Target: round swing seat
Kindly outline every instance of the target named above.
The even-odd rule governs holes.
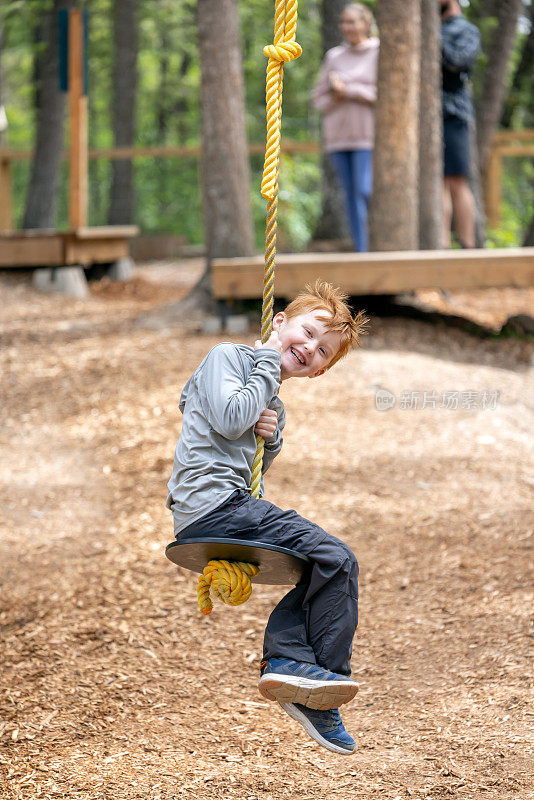
[[[259,574],[251,578],[251,583],[277,585],[297,585],[310,562],[308,557],[287,548],[258,542],[235,539],[211,538],[184,539],[168,544],[165,553],[170,562],[201,574],[210,560],[240,561],[253,564],[259,567]]]

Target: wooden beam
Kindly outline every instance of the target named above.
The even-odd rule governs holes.
[[[89,158],[109,158],[115,160],[135,159],[141,157],[201,157],[201,145],[191,146],[161,146],[139,147],[119,147],[94,149],[89,151]],[[281,151],[292,154],[312,154],[319,153],[321,148],[319,142],[313,141],[303,142],[286,139],[281,141]],[[265,142],[249,143],[248,148],[249,154],[263,154],[265,150]]]
[[[530,128],[531,129],[515,130],[501,130],[496,132],[492,140],[492,144],[497,144],[514,141],[534,141],[534,129]]]
[[[63,241],[60,235],[35,234],[31,236],[17,235],[0,237],[0,268],[15,268],[61,266],[63,258]]]
[[[177,157],[195,157],[200,155],[201,149],[199,145],[193,145],[191,146],[156,146],[134,147],[124,146],[118,147],[93,149],[89,151],[89,157],[93,159],[108,158],[112,160],[127,160],[144,157],[152,158]]]
[[[119,225],[117,226],[102,226],[84,227],[76,228],[73,232],[77,239],[103,239],[126,238],[132,238],[138,235],[139,231],[138,227],[134,225]]]
[[[99,148],[88,150],[88,159],[97,159],[125,160],[138,158],[197,157],[201,155],[201,149],[200,145],[182,146],[164,145],[166,146],[122,147]],[[532,155],[534,151],[534,129],[512,132],[504,131],[496,135],[491,146],[499,148],[503,155]],[[292,154],[312,154],[320,152],[320,144],[315,141],[301,142],[283,138],[281,145],[282,151]],[[17,150],[9,148],[0,148],[0,159],[6,159],[10,161],[29,160],[33,159],[33,150]],[[253,142],[248,145],[249,154],[262,154],[265,150],[265,144],[261,142]],[[65,152],[64,158],[69,158],[69,153]],[[519,144],[526,141],[528,144]]]
[[[129,256],[129,240],[137,234],[137,228],[133,226],[121,226],[113,227],[104,226],[93,228],[86,228],[66,232],[30,230],[0,236],[0,268],[20,268],[76,265],[89,266],[93,264],[107,264]]]
[[[526,144],[519,144],[499,144],[494,149],[498,151],[501,157],[518,156],[528,157],[529,156],[534,156],[534,143]]]
[[[197,157],[201,155],[201,145],[179,146],[166,146],[122,147],[99,148],[88,150],[88,159],[98,159],[125,160],[138,158]],[[283,139],[281,145],[282,151],[293,154],[312,154],[320,152],[320,143],[315,141],[302,142],[287,139]],[[0,148],[0,158],[4,158],[10,161],[21,160],[30,160],[33,156],[33,151],[29,150],[24,151],[5,148]],[[249,154],[263,154],[265,150],[265,142],[255,142],[248,145]],[[70,154],[66,152],[62,156],[68,160]]]
[[[354,296],[369,294],[395,294],[417,289],[438,288],[461,290],[480,288],[511,286],[525,287],[534,286],[534,248],[509,248],[496,250],[426,251],[357,254],[351,253],[278,255],[275,280],[275,292],[278,297],[292,298],[308,283],[323,278],[341,287]],[[259,298],[262,294],[264,265],[262,257],[215,260],[212,265],[212,284],[214,296],[218,298]]]
[[[495,228],[498,226],[500,218],[500,209],[502,198],[502,159],[500,149],[496,147],[490,150],[484,185],[484,201],[487,218],[489,226]]]
[[[83,21],[82,12],[78,9],[70,9],[69,14],[69,64],[70,138],[69,212],[69,221],[72,228],[81,227],[87,225],[88,169],[87,124],[87,98],[84,94],[83,83]]]
[[[0,159],[11,161],[17,161],[32,160],[34,156],[34,150],[17,150],[10,148],[0,147]],[[66,157],[66,154],[63,155]]]
[[[67,233],[63,235],[64,245],[63,264],[68,265],[76,265],[89,266],[93,264],[107,264],[129,256],[129,237],[99,236],[80,238],[74,233]]]
[[[9,232],[13,230],[12,188],[10,162],[8,159],[0,157],[0,233]]]

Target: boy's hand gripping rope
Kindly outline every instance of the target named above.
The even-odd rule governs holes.
[[[261,325],[261,340],[265,343],[271,334],[273,313],[278,191],[281,132],[283,79],[284,63],[297,59],[302,54],[302,47],[295,41],[297,22],[298,0],[275,0],[274,43],[264,47],[263,53],[269,58],[266,77],[266,98],[267,138],[264,168],[261,186],[261,194],[268,201],[265,246],[265,265]],[[210,561],[199,579],[197,591],[199,607],[204,615],[211,613],[212,605],[209,595],[210,584],[220,600],[230,605],[237,605],[246,601],[250,595],[252,589],[250,581],[259,571],[257,566],[240,562]],[[259,497],[264,447],[264,438],[256,436],[257,448],[252,467],[251,494],[254,498]]]

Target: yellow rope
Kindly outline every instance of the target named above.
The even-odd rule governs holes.
[[[275,0],[274,43],[263,48],[264,55],[268,57],[266,80],[266,99],[267,139],[264,168],[261,186],[261,195],[268,201],[265,244],[265,265],[261,325],[261,339],[264,343],[271,335],[274,297],[274,281],[276,246],[279,164],[280,154],[283,80],[284,63],[294,60],[302,54],[302,47],[295,41],[297,22],[298,0]],[[199,606],[203,614],[209,615],[213,607],[209,596],[210,586],[221,600],[230,605],[239,605],[248,599],[252,590],[250,579],[260,572],[257,566],[242,562],[210,561],[199,579],[197,593]],[[259,497],[264,447],[264,439],[257,434],[256,438],[257,450],[252,464],[251,495],[255,498]]]
[[[231,562],[224,560],[213,560],[208,563],[199,579],[197,590],[197,596],[200,609],[204,615],[210,614],[213,607],[210,597],[210,587],[218,598],[226,604],[234,606],[244,603],[250,596],[252,589],[251,578],[258,574],[259,570],[257,566],[242,562]]]
[[[279,164],[280,154],[283,79],[284,62],[293,61],[301,55],[303,49],[295,40],[296,33],[298,0],[276,0],[275,9],[274,43],[265,47],[263,51],[268,58],[266,78],[266,100],[267,138],[264,168],[261,186],[261,195],[268,200],[265,246],[265,265],[261,325],[261,339],[264,343],[271,335],[274,297],[274,279],[275,267]],[[259,497],[264,446],[264,439],[260,436],[256,437],[257,448],[252,467],[251,494],[255,498]]]

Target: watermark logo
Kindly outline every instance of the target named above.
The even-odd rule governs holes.
[[[394,407],[396,403],[396,397],[393,393],[386,389],[380,389],[376,391],[375,398],[375,406],[378,411],[386,411]]]
[[[480,391],[468,390],[464,391],[448,390],[440,392],[436,390],[427,390],[423,391],[405,390],[401,391],[398,398],[395,394],[385,388],[379,388],[375,394],[375,406],[377,410],[382,412],[392,409],[396,404],[400,410],[442,409],[449,410],[497,410],[500,392],[487,390]]]

